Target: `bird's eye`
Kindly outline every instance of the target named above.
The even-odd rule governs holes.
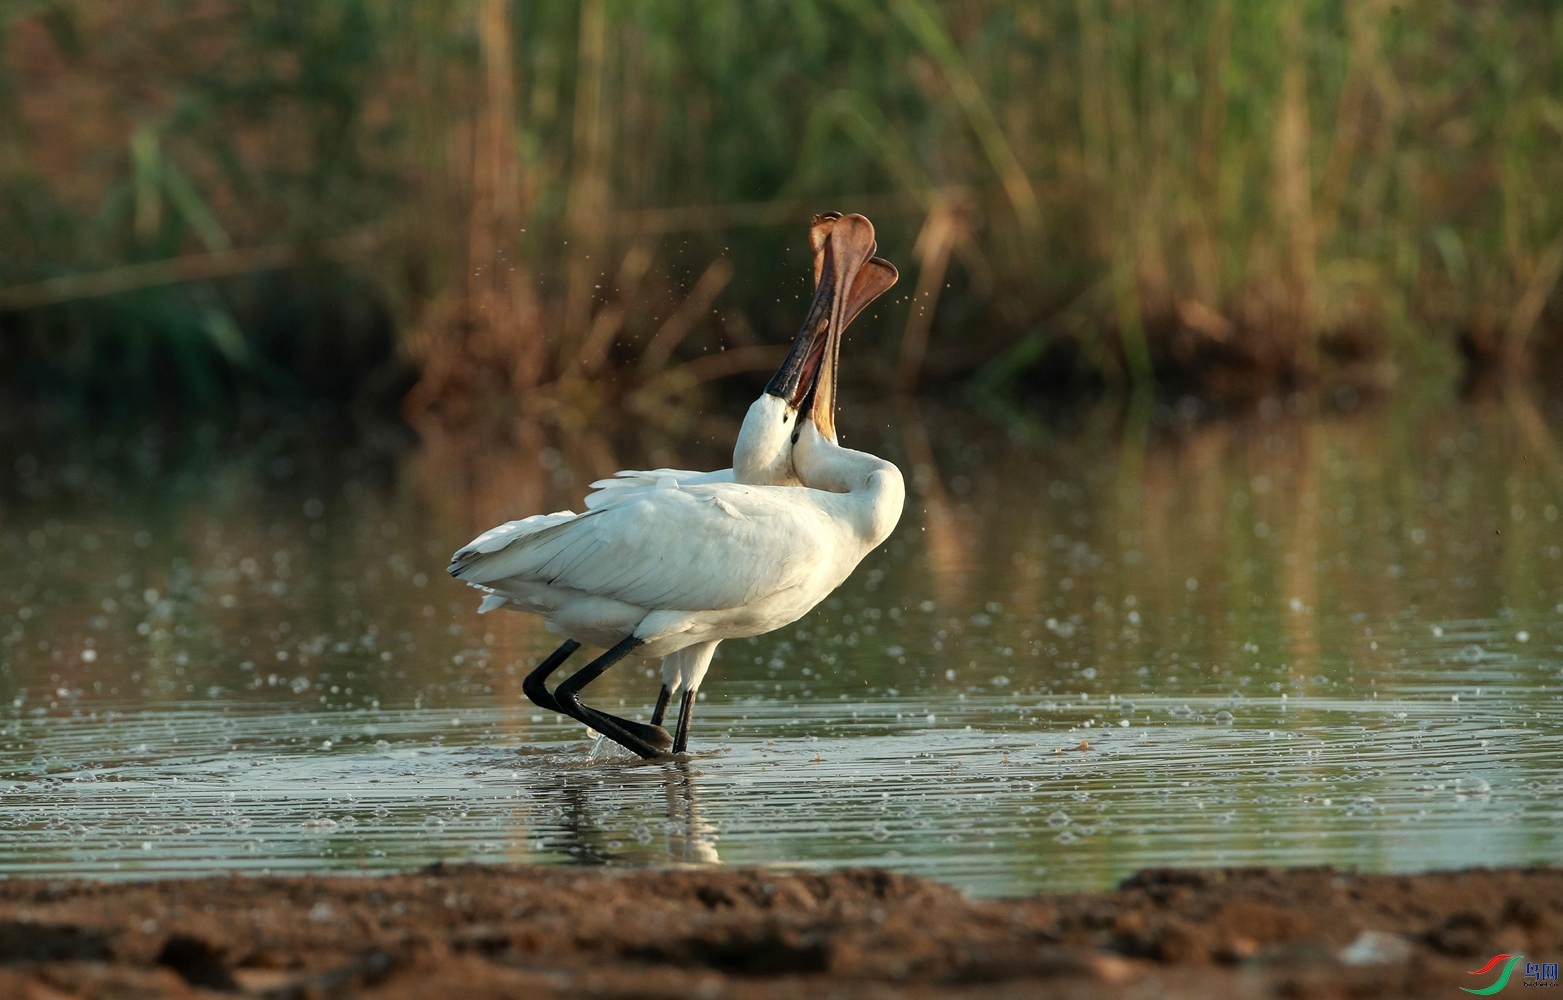
[[[794,445],[799,441],[799,432],[795,431],[791,437],[791,441]]]

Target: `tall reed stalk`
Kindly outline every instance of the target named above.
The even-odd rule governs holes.
[[[1215,393],[1263,392],[1324,377],[1384,382],[1451,370],[1458,354],[1520,372],[1560,341],[1556,286],[1563,269],[1563,11],[1527,2],[1256,0],[1072,0],[1026,5],[983,0],[760,0],[745,5],[516,3],[512,0],[316,0],[299,4],[14,0],[0,15],[0,360],[79,401],[92,394],[157,399],[170,379],[188,401],[277,386],[333,337],[332,322],[284,323],[285,301],[329,311],[334,288],[381,316],[422,378],[412,408],[481,413],[489,400],[517,399],[528,412],[566,414],[656,383],[683,399],[704,379],[759,364],[796,323],[807,288],[803,227],[814,210],[865,210],[908,280],[857,332],[852,369],[902,387],[976,375],[988,386],[1031,378],[1180,384]],[[751,351],[665,380],[660,374],[718,351]],[[348,271],[308,267],[348,256]]]

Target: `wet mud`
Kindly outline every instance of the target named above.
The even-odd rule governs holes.
[[[1504,963],[1482,976],[1470,975],[1499,952],[1553,964],[1563,958],[1563,868],[1501,869],[1415,875],[1369,875],[1326,869],[1151,870],[1137,874],[1112,892],[974,900],[943,884],[880,870],[850,869],[819,873],[743,869],[650,871],[440,866],[409,874],[379,877],[214,878],[136,883],[14,879],[0,884],[0,997],[24,1000],[217,996],[426,998],[431,997],[625,998],[942,997],[1449,997],[1494,982]],[[1524,988],[1522,962],[1507,989]]]

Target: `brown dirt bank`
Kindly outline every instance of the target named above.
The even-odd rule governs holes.
[[[1071,997],[1452,997],[1495,978],[1466,975],[1501,951],[1549,963],[1563,959],[1563,868],[1488,870],[1406,876],[1364,875],[1325,869],[1157,870],[1135,875],[1114,892],[973,901],[948,886],[877,870],[848,870],[819,874],[748,870],[629,872],[555,868],[444,867],[392,877],[219,878],[128,884],[18,879],[0,883],[0,998],[21,1000],[215,996],[429,998],[676,998],[1048,996]],[[1522,965],[1509,986],[1522,989]]]

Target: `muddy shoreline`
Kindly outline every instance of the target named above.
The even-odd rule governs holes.
[[[923,997],[1052,995],[1074,997],[1413,997],[1458,995],[1457,986],[1485,986],[1497,975],[1469,976],[1500,951],[1550,963],[1563,958],[1563,868],[1499,869],[1413,875],[1368,875],[1325,869],[1152,870],[1135,875],[1113,892],[974,901],[939,883],[869,868],[813,873],[744,869],[658,871],[470,866],[440,867],[388,877],[213,878],[136,883],[17,878],[0,883],[0,996],[33,1000],[212,996],[421,998],[426,997]]]

